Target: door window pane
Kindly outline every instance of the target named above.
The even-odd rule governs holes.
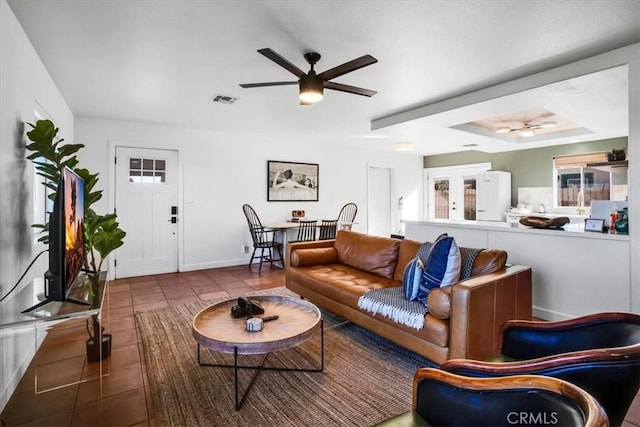
[[[464,200],[463,204],[464,212],[464,220],[476,220],[476,180],[475,176],[466,176],[463,177],[464,185]]]
[[[166,161],[157,159],[149,159],[129,158],[129,182],[133,183],[160,184],[166,183]]]
[[[437,179],[434,181],[435,199],[435,215],[434,215],[436,219],[449,219],[449,194],[450,196],[449,188],[449,184],[450,184],[448,179]]]

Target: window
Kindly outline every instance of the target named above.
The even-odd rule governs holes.
[[[129,158],[129,182],[134,183],[152,183],[157,184],[166,182],[166,160],[155,159]]]
[[[564,207],[571,206],[580,207],[589,206],[592,200],[611,200],[611,173],[608,166],[599,164],[607,162],[607,153],[603,152],[566,156],[559,156],[554,158],[554,167],[556,179],[555,185],[556,189],[556,207]]]

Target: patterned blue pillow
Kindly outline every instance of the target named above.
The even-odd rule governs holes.
[[[419,289],[423,274],[423,270],[422,261],[417,257],[409,262],[406,267],[404,272],[402,284],[402,290],[406,299],[412,301],[417,299]]]
[[[417,296],[418,301],[425,303],[428,294],[433,288],[451,285],[457,282],[460,278],[461,266],[461,258],[460,251],[453,237],[443,234],[435,241],[423,260],[424,266],[423,272]]]

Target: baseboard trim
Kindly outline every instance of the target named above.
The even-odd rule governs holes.
[[[202,270],[241,265],[248,265],[248,259],[244,258],[234,259],[212,262],[192,264],[188,264],[181,266],[180,271],[182,272]]]

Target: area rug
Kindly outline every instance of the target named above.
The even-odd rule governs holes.
[[[323,311],[324,325],[325,363],[323,373],[264,371],[260,373],[241,409],[237,412],[234,407],[234,382],[233,369],[199,366],[197,359],[197,345],[191,333],[191,322],[196,313],[216,301],[198,302],[135,314],[144,347],[144,358],[154,407],[156,426],[368,426],[411,408],[413,375],[418,368],[434,364],[328,312]],[[274,366],[318,367],[320,340],[319,334],[301,345],[269,355],[266,363]],[[202,360],[211,363],[232,363],[233,356],[202,349]],[[240,370],[239,383],[242,391],[250,379],[251,370]],[[284,288],[276,288],[254,294],[296,295]],[[242,363],[257,364],[259,356],[243,356]]]

